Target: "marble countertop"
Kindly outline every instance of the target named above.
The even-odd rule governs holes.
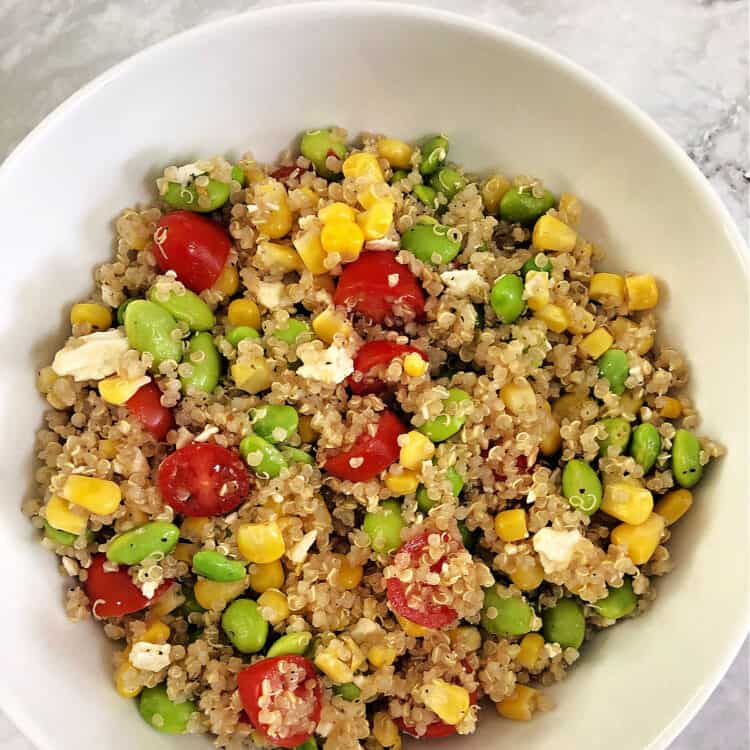
[[[580,63],[642,107],[687,151],[711,182],[747,237],[748,227],[748,185],[750,178],[748,151],[748,0],[501,0],[424,0],[413,3],[451,10],[525,34]],[[139,49],[186,28],[248,9],[283,4],[284,0],[159,0],[37,0],[0,0],[0,161],[47,112],[96,75]],[[750,747],[748,644],[707,704],[676,741],[670,750],[745,750]],[[32,746],[0,712],[0,750],[34,750]]]

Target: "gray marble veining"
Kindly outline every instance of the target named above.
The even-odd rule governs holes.
[[[713,185],[747,237],[750,160],[748,153],[748,5],[746,0],[481,0],[415,0],[415,4],[451,10],[525,34],[582,64],[644,109],[688,152]],[[48,112],[91,78],[141,48],[191,26],[252,8],[283,4],[285,0],[161,0],[157,3],[146,0],[0,0],[0,161]],[[748,644],[705,707],[675,742],[671,750],[745,750],[750,749]],[[0,713],[0,750],[33,750],[32,746]]]

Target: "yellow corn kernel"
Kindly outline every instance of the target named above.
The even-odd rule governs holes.
[[[443,722],[454,726],[460,723],[466,716],[470,708],[470,696],[468,690],[461,686],[452,684],[438,678],[420,688],[419,694],[426,707],[433,711]]]
[[[606,484],[601,506],[601,510],[608,515],[631,525],[637,525],[646,521],[653,509],[653,496],[649,490],[636,484],[625,482],[615,482]]]
[[[356,221],[356,213],[353,207],[343,202],[334,202],[322,208],[318,211],[318,216],[320,220],[324,224],[330,221],[345,221],[352,222]]]
[[[341,660],[328,652],[322,651],[317,654],[314,659],[314,664],[336,684],[343,684],[352,682],[354,675],[353,670]]]
[[[119,507],[122,497],[120,487],[113,481],[75,474],[71,474],[67,478],[62,490],[62,497],[69,502],[82,507],[97,515],[108,515],[112,513]]]
[[[221,611],[226,607],[228,603],[241,595],[247,588],[247,583],[246,579],[230,582],[222,582],[207,580],[209,579],[199,578],[194,587],[194,594],[197,601],[204,609],[211,610],[217,612]]]
[[[453,645],[460,648],[466,652],[472,652],[477,651],[481,648],[482,642],[481,633],[477,627],[464,625],[455,628],[449,631],[448,634]]]
[[[416,472],[406,469],[402,469],[401,473],[388,473],[385,478],[385,483],[388,489],[395,495],[400,496],[416,492],[419,482],[419,477]]]
[[[345,555],[336,553],[335,557],[340,560],[340,567],[337,572],[334,581],[334,585],[344,590],[353,590],[358,586],[362,579],[364,570],[362,565],[353,565]]]
[[[675,419],[680,417],[682,413],[682,407],[681,403],[678,399],[671,397],[662,397],[661,401],[661,405],[659,413],[661,417],[668,419]]]
[[[499,538],[505,542],[511,542],[523,539],[528,536],[528,532],[526,522],[526,512],[522,509],[510,509],[512,510],[501,511],[495,518],[495,530]]]
[[[114,676],[116,689],[119,695],[124,698],[131,699],[136,697],[141,693],[143,686],[134,682],[137,676],[137,670],[130,664],[129,659],[130,647],[124,653],[123,660],[115,671]]]
[[[108,403],[115,405],[122,405],[127,401],[144,385],[150,382],[151,378],[146,375],[131,379],[113,375],[99,381],[98,386],[99,393],[102,399]]]
[[[366,176],[380,182],[384,181],[384,176],[377,158],[374,154],[366,152],[356,152],[347,157],[342,164],[342,170],[345,177],[357,178]]]
[[[558,212],[562,217],[566,224],[572,227],[576,227],[580,220],[582,209],[579,199],[575,195],[568,193],[562,193],[558,203]]]
[[[193,557],[200,550],[200,546],[195,543],[183,543],[181,542],[176,545],[172,553],[173,557],[179,561],[186,563],[187,565],[191,565]]]
[[[284,185],[274,179],[256,187],[256,193],[263,197],[268,204],[273,206],[262,219],[256,223],[260,234],[272,239],[278,239],[288,234],[292,227],[293,219],[289,205],[287,193]]]
[[[379,156],[387,161],[391,167],[399,169],[407,169],[410,167],[413,150],[408,144],[398,139],[384,137],[378,139],[376,145]]]
[[[634,416],[638,413],[643,403],[643,390],[636,390],[634,391],[626,392],[620,396],[620,407],[624,414],[628,414]]]
[[[540,450],[544,456],[551,456],[558,452],[562,443],[559,424],[553,415],[551,408],[548,402],[544,400],[543,405],[545,414],[543,420],[543,431],[539,446]]]
[[[401,742],[398,726],[386,711],[378,711],[373,715],[372,733],[377,742],[385,748],[392,748],[400,746]]]
[[[401,446],[400,451],[399,463],[407,469],[418,471],[421,467],[423,462],[432,458],[435,452],[435,445],[424,435],[416,430],[412,430],[399,440]]]
[[[553,304],[549,304],[540,310],[535,312],[535,317],[543,321],[552,332],[559,333],[565,331],[569,324],[569,317],[566,311],[558,305]]]
[[[286,549],[281,530],[277,522],[273,521],[268,523],[242,524],[237,530],[237,542],[240,553],[250,562],[263,564],[274,562],[282,557]]]
[[[182,587],[178,584],[174,584],[160,595],[156,601],[149,607],[149,618],[157,618],[162,617],[172,612],[186,602],[182,591]]]
[[[90,324],[94,329],[105,330],[110,328],[112,324],[112,315],[110,309],[100,304],[94,303],[77,303],[72,306],[70,314],[70,319],[71,325],[86,323]]]
[[[234,327],[243,326],[248,326],[256,330],[260,330],[261,322],[259,308],[255,301],[247,298],[233,300],[228,307],[228,318],[230,325]]]
[[[44,515],[48,523],[56,529],[70,533],[78,536],[87,528],[87,518],[75,512],[68,501],[57,495],[52,495],[44,510]]]
[[[538,691],[525,685],[517,684],[512,694],[508,697],[496,704],[496,709],[499,715],[505,718],[518,721],[529,721],[537,709],[539,693]]]
[[[302,442],[305,443],[311,443],[315,441],[316,433],[312,426],[312,417],[305,415],[299,417],[298,429],[298,433]]]
[[[321,244],[320,235],[320,230],[316,227],[312,227],[302,234],[298,236],[293,240],[293,244],[307,269],[314,275],[326,274],[328,270],[324,263],[326,254]]]
[[[677,521],[689,510],[692,505],[693,499],[692,493],[686,489],[679,489],[670,492],[663,496],[655,505],[654,512],[663,518],[668,527]]]
[[[255,261],[268,271],[280,271],[284,273],[292,271],[302,271],[304,268],[304,264],[298,253],[291,247],[277,243],[267,241],[259,242],[255,257]]]
[[[540,656],[545,643],[543,637],[537,633],[527,633],[520,642],[520,650],[517,659],[520,665],[527,670],[532,670],[536,664]]]
[[[231,375],[237,387],[249,393],[257,393],[269,389],[273,380],[273,374],[271,368],[263,356],[258,356],[247,362],[236,363],[232,365],[230,369]]]
[[[352,330],[351,326],[346,319],[342,318],[335,310],[328,308],[316,316],[311,322],[313,330],[320,339],[329,344],[333,342],[334,338],[338,334],[345,337],[349,335]]]
[[[213,289],[228,298],[234,295],[239,290],[239,276],[235,266],[227,265],[214,283]]]
[[[579,348],[582,353],[592,359],[597,359],[610,349],[613,343],[613,338],[609,332],[604,328],[599,327],[585,337],[579,344]]]
[[[362,229],[354,222],[350,221],[332,220],[324,225],[321,231],[320,240],[324,251],[328,254],[338,253],[342,262],[350,262],[357,259],[362,249],[365,239]]]
[[[645,564],[652,556],[658,545],[665,526],[665,520],[662,516],[652,512],[646,521],[638,525],[633,525],[626,523],[620,524],[611,531],[611,542],[616,545],[625,547],[627,555],[635,565]]]
[[[625,299],[625,280],[621,275],[610,273],[596,273],[591,277],[589,289],[589,295],[591,299],[601,302],[610,301],[616,304],[621,304]]]
[[[250,586],[256,593],[262,593],[270,589],[279,589],[283,586],[285,578],[284,570],[280,560],[275,560],[268,563],[256,563],[250,566],[249,571],[249,578]]]
[[[99,442],[99,451],[102,456],[107,459],[110,460],[116,457],[119,447],[116,440],[108,439],[104,439]]]
[[[498,212],[500,202],[502,198],[511,187],[511,183],[504,175],[491,175],[481,186],[481,194],[484,206],[487,213],[494,214]]]
[[[595,326],[595,318],[590,312],[579,306],[574,306],[572,310],[568,313],[570,319],[566,330],[575,335],[591,333]]]
[[[625,283],[627,294],[628,309],[632,311],[639,311],[654,308],[658,303],[659,297],[658,286],[655,277],[649,274],[629,276],[625,278]]]
[[[182,522],[180,528],[180,537],[193,541],[200,541],[210,534],[213,526],[213,520],[209,517],[194,516],[185,518]]]
[[[544,572],[542,566],[536,558],[532,558],[531,563],[526,563],[516,568],[514,572],[510,575],[511,580],[517,587],[523,591],[531,591],[539,587],[544,579]]]
[[[384,182],[374,182],[369,184],[363,189],[359,191],[357,196],[359,204],[365,209],[370,209],[374,205],[381,202],[389,203],[390,207],[394,205],[394,200],[390,191],[390,186]]]
[[[545,214],[536,221],[532,234],[533,246],[537,249],[546,251],[569,252],[575,248],[577,237],[576,231],[555,217]]]
[[[385,236],[392,224],[393,220],[394,206],[392,202],[387,200],[375,202],[372,206],[365,211],[361,212],[357,217],[357,222],[363,233],[365,241],[380,239]]]
[[[423,375],[426,371],[428,367],[428,363],[417,352],[411,352],[404,357],[403,364],[404,372],[411,377],[418,377]]]
[[[258,599],[258,603],[262,617],[273,626],[277,625],[289,617],[290,611],[287,598],[285,594],[277,589],[268,589],[261,594]]]
[[[381,645],[374,645],[367,651],[367,659],[374,668],[378,669],[384,666],[389,666],[393,664],[398,654],[398,653],[395,649]]]
[[[533,415],[536,411],[536,397],[532,387],[525,378],[519,378],[514,381],[503,386],[500,391],[500,397],[505,405],[506,409],[516,416],[525,415]]]
[[[542,271],[532,271],[527,272],[524,287],[524,291],[527,301],[528,307],[534,311],[540,311],[550,302],[549,285],[549,273]]]
[[[395,616],[403,631],[408,635],[415,637],[423,637],[430,634],[434,630],[421,625],[420,625],[397,614]]]
[[[581,409],[590,401],[583,392],[574,392],[562,395],[552,406],[552,413],[556,420],[560,423],[565,419],[571,421],[580,417]]]
[[[155,644],[164,644],[168,641],[171,632],[170,627],[157,618],[149,623],[145,631],[137,640],[141,642],[145,642]]]

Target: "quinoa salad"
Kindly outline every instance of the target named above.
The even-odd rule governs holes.
[[[553,707],[544,689],[567,675],[597,631],[642,614],[655,599],[655,579],[672,569],[669,544],[674,527],[693,504],[693,488],[722,447],[697,433],[698,415],[685,390],[689,373],[683,355],[655,340],[661,282],[641,267],[623,275],[600,268],[603,252],[578,232],[582,203],[573,193],[553,194],[536,176],[471,173],[448,160],[448,137],[436,135],[415,144],[368,132],[351,141],[340,127],[309,131],[274,165],[259,164],[249,152],[235,162],[219,157],[164,168],[149,205],[125,209],[116,219],[115,259],[97,268],[91,296],[70,309],[71,336],[37,378],[49,406],[37,443],[37,490],[23,508],[67,579],[66,612],[73,621],[94,617],[114,644],[112,686],[154,730],[171,734],[206,733],[219,748],[271,747],[332,750],[400,748],[403,737],[431,738],[475,732],[483,710],[520,722]]]

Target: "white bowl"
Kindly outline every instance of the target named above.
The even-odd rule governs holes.
[[[0,170],[0,227],[6,262],[0,281],[4,347],[0,431],[5,509],[0,546],[4,550],[1,706],[40,749],[52,750],[208,747],[204,738],[170,738],[151,731],[112,689],[108,644],[94,624],[70,625],[62,611],[61,578],[17,506],[32,487],[33,436],[44,405],[34,390],[34,375],[66,337],[67,304],[90,292],[92,268],[110,255],[113,219],[121,208],[153,195],[153,177],[166,165],[216,153],[239,153],[248,147],[268,161],[300,130],[329,123],[412,138],[438,130],[451,135],[451,157],[475,169],[541,175],[555,190],[571,190],[585,201],[584,232],[606,248],[610,267],[657,274],[667,291],[658,312],[665,338],[689,356],[693,392],[703,415],[702,431],[723,441],[729,449],[698,489],[695,507],[677,529],[672,547],[677,570],[657,585],[661,596],[648,615],[602,633],[586,647],[571,676],[552,691],[559,707],[527,724],[507,723],[485,709],[476,736],[441,741],[442,748],[532,747],[539,750],[664,748],[699,708],[730,663],[747,628],[747,375],[748,269],[741,238],[706,181],[678,147],[642,113],[579,68],[525,39],[454,16],[411,7],[361,3],[290,6],[234,17],[183,34],[133,57],[87,86],[50,116],[22,143]]]

